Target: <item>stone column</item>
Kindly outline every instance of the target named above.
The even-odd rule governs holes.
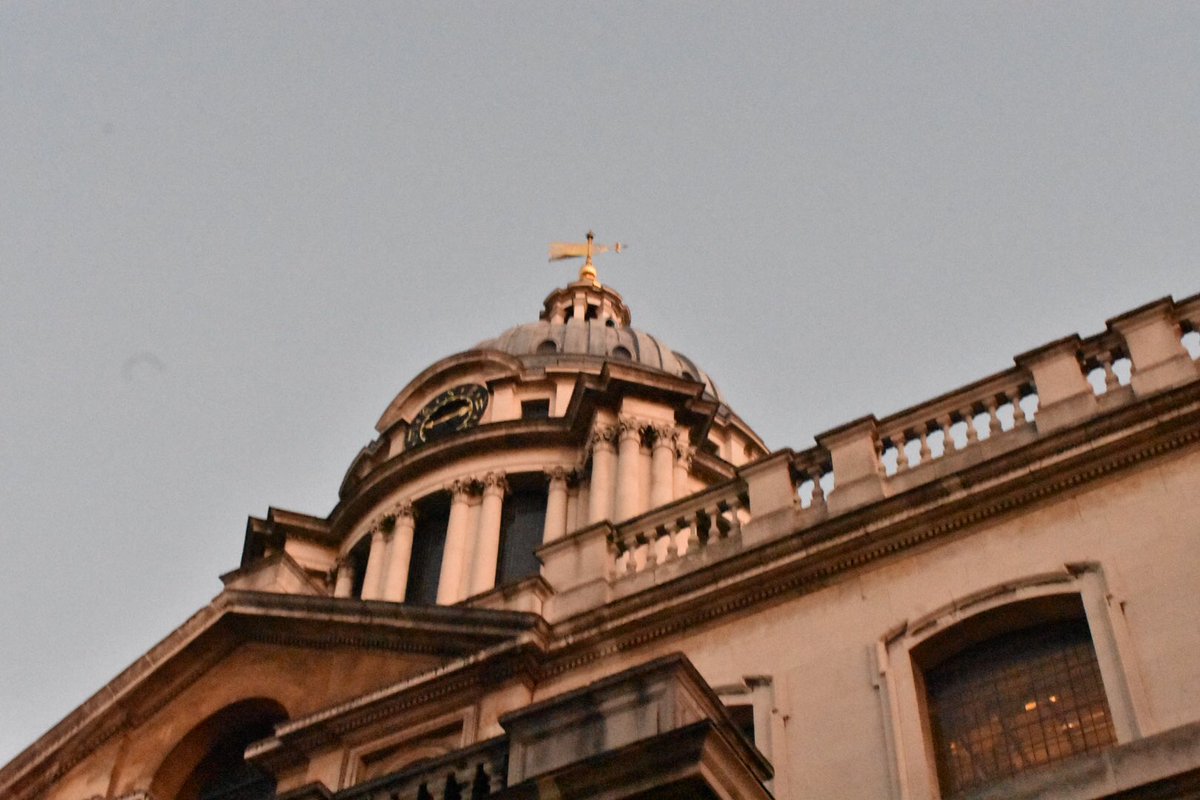
[[[459,589],[467,540],[469,533],[467,526],[467,516],[469,497],[472,482],[468,479],[453,481],[449,488],[451,495],[451,505],[438,586],[436,602],[440,605],[452,604],[461,599]]]
[[[592,523],[613,518],[613,495],[617,466],[617,460],[614,443],[617,432],[615,426],[604,425],[596,427],[591,436],[592,465],[589,495],[589,505],[588,522]]]
[[[617,459],[617,482],[615,498],[615,516],[613,521],[621,521],[637,515],[640,510],[639,464],[642,430],[642,425],[638,421],[630,419],[622,419],[619,424],[619,445]]]
[[[488,473],[484,480],[483,501],[479,516],[479,522],[476,540],[475,558],[472,567],[471,596],[488,590],[495,585],[499,553],[501,517],[503,498],[508,488],[504,473]]]
[[[568,475],[567,488],[566,531],[571,532],[580,527],[580,509],[581,503],[579,475],[573,472]]]
[[[652,444],[651,457],[650,505],[654,509],[675,499],[675,478],[674,473],[675,451],[675,434],[673,426],[662,424],[653,425],[654,439]]]
[[[337,567],[334,596],[338,598],[351,598],[354,584],[356,578],[353,560],[347,554],[347,557],[339,561]]]
[[[382,595],[382,580],[384,572],[386,555],[387,551],[385,534],[381,527],[380,521],[376,521],[372,527],[371,534],[371,540],[365,576],[362,589],[362,600],[368,600],[379,599]]]
[[[405,596],[412,550],[414,527],[413,508],[411,502],[405,501],[396,506],[394,513],[394,526],[388,550],[387,568],[384,580],[383,599],[394,602],[402,602]]]
[[[695,452],[695,448],[688,443],[685,435],[679,435],[676,440],[675,457],[676,455],[675,466],[674,495],[676,499],[683,497],[690,494],[689,477]]]
[[[547,472],[548,485],[547,504],[543,538],[543,543],[556,540],[565,535],[567,528],[567,469],[558,467]]]

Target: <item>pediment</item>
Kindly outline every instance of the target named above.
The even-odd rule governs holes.
[[[144,786],[175,741],[191,727],[223,707],[249,699],[267,699],[284,708],[289,719],[309,715],[436,669],[451,661],[521,635],[540,624],[534,615],[454,607],[424,607],[228,588],[0,771],[0,793],[15,800],[37,796],[43,788],[67,776],[66,786],[75,783],[75,773],[90,773],[84,762],[119,741],[131,782]],[[267,577],[293,574],[283,560],[270,569],[251,571],[231,583],[252,584]],[[91,796],[81,784],[77,796]]]

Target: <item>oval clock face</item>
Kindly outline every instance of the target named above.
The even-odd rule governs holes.
[[[433,399],[417,414],[409,428],[406,438],[406,447],[410,448],[475,426],[481,418],[488,402],[488,391],[483,385],[465,384],[446,390]]]

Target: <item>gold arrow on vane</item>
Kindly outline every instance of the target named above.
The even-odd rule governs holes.
[[[585,262],[580,271],[579,281],[589,281],[596,286],[600,286],[593,262],[593,255],[611,252],[620,253],[628,245],[618,242],[611,245],[595,244],[593,231],[588,231],[586,243],[565,243],[559,242],[551,243],[549,249],[549,262],[571,258],[585,257]]]

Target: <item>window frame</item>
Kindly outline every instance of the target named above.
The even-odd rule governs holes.
[[[1075,595],[1081,603],[1097,659],[1118,746],[1138,738],[1150,727],[1148,708],[1121,607],[1124,603],[1113,593],[1099,564],[1068,564],[1053,572],[1026,576],[966,595],[918,618],[898,623],[878,639],[874,648],[875,683],[882,712],[893,798],[940,798],[936,760],[923,681],[922,646],[961,625],[966,632],[981,615],[1038,598]]]

